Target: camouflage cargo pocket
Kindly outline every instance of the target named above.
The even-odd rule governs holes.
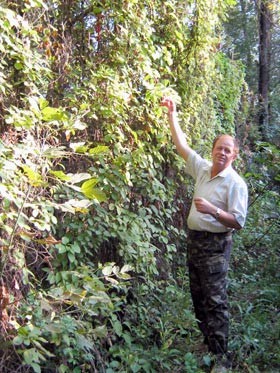
[[[224,257],[218,257],[216,258],[211,258],[209,261],[208,265],[209,273],[212,273],[210,274],[225,272],[227,269],[227,262]]]

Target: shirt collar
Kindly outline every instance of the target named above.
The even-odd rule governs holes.
[[[225,178],[230,172],[231,174],[232,166],[230,165],[227,167],[217,175],[215,176],[219,176]]]
[[[208,165],[203,166],[203,169],[208,172],[209,176],[209,180],[216,179],[214,178],[220,177],[224,178],[229,174],[230,174],[232,170],[232,166],[230,165],[223,170],[215,176],[216,177],[211,178],[211,172],[212,164],[208,164]]]

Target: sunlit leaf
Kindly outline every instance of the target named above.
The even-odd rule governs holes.
[[[42,114],[42,119],[47,122],[58,120],[63,120],[67,119],[67,115],[65,113],[61,108],[60,108],[47,107],[43,108],[41,112]]]
[[[125,265],[121,268],[120,273],[125,273],[133,270],[133,267],[130,265],[127,264]]]
[[[56,208],[65,212],[69,212],[73,214],[74,214],[77,212],[85,212],[85,214],[88,210],[88,209],[92,203],[90,200],[86,199],[80,200],[71,199],[61,204],[54,204],[55,208]]]
[[[84,142],[79,142],[75,143],[70,143],[70,148],[74,150],[74,152],[81,153],[86,153],[88,149],[88,146],[84,144],[86,143]]]
[[[108,152],[109,151],[109,147],[107,146],[100,146],[102,145],[98,146],[89,150],[89,154],[94,155],[96,155]]]
[[[57,146],[59,147],[50,147],[45,150],[43,154],[45,157],[50,158],[55,158],[64,157],[68,155],[70,153],[65,150],[65,147],[61,146]]]
[[[30,182],[30,184],[36,187],[38,187],[42,186],[46,184],[43,180],[41,175],[38,172],[34,171],[29,167],[25,165],[21,167],[23,168],[23,169]]]
[[[48,108],[49,102],[44,98],[39,98],[38,102],[39,102],[40,109],[42,110],[46,108],[47,106]]]
[[[72,127],[73,129],[82,130],[86,129],[87,128],[87,124],[78,119],[74,122],[74,123]]]
[[[59,179],[63,181],[70,181],[71,179],[71,177],[67,175],[62,171],[50,171],[49,173]]]
[[[113,272],[113,265],[108,265],[103,268],[102,269],[102,273],[104,276],[108,276],[112,274]]]
[[[91,199],[95,199],[100,202],[103,202],[107,200],[107,198],[104,192],[99,189],[95,188],[94,188],[98,181],[98,179],[93,178],[89,180],[88,180],[82,184],[81,189],[82,193],[88,198]]]
[[[76,184],[84,180],[86,180],[92,177],[91,176],[91,175],[87,173],[79,173],[75,174],[68,174],[66,175],[70,177],[70,181],[72,184]]]

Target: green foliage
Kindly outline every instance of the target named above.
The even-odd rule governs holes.
[[[224,23],[225,31],[223,43],[223,51],[234,59],[242,61],[246,69],[246,81],[249,93],[242,105],[243,110],[245,105],[249,111],[246,116],[246,123],[250,125],[250,133],[251,141],[254,142],[257,130],[259,130],[257,121],[258,107],[258,103],[259,71],[260,67],[257,54],[261,49],[259,45],[260,40],[259,29],[260,31],[259,18],[259,14],[260,4],[255,2],[239,0],[236,6],[231,8],[228,16]],[[280,36],[279,29],[279,22],[280,6],[279,1],[272,0],[260,2],[267,5],[271,13],[270,36],[270,46],[268,52],[270,56],[270,66],[269,70],[274,73],[269,74],[269,124],[265,136],[266,139],[274,144],[279,144],[279,83],[278,85],[280,72],[278,61],[279,57],[278,45]],[[260,133],[256,138],[260,139]]]
[[[163,95],[170,95],[176,100],[182,124],[191,143],[198,149],[210,150],[212,138],[220,131],[234,132],[235,120],[243,85],[243,67],[224,56],[219,49],[221,21],[232,1],[148,1],[104,1],[73,1],[68,8],[63,1],[32,1],[10,4],[8,8],[0,5],[0,49],[3,56],[0,62],[1,110],[0,172],[1,286],[1,338],[0,369],[60,372],[201,372],[200,360],[190,348],[197,342],[198,334],[190,303],[185,264],[185,217],[190,201],[192,186],[181,173],[184,165],[174,151],[164,111],[158,104]],[[257,247],[269,269],[275,268],[261,249],[261,244],[277,245],[274,233],[278,225],[272,227],[259,213],[264,208],[272,210],[277,197],[275,190],[268,189],[262,199],[263,174],[274,185],[278,180],[276,164],[277,149],[268,144],[263,145],[247,175],[256,204],[252,205],[248,229],[259,225],[258,233],[239,236],[239,247]],[[264,350],[262,364],[267,364],[264,345],[254,342],[256,331],[260,331],[260,322],[253,331],[252,319],[244,318],[246,325],[242,337]],[[234,340],[241,357],[250,356],[250,364],[261,366],[255,355],[242,352],[241,340]],[[271,301],[271,294],[266,288],[262,294],[265,305]],[[263,302],[258,302],[256,317],[260,317]],[[266,314],[271,315],[275,303],[271,303]],[[204,364],[209,368],[209,356],[203,356]],[[241,304],[241,311],[246,310],[249,305]],[[257,263],[249,256],[253,266]]]
[[[32,24],[27,21],[24,16],[17,13],[2,4],[0,6],[0,46],[1,55],[0,68],[0,81],[2,100],[2,108],[7,112],[17,113],[19,108],[16,106],[20,101],[27,99],[26,94],[30,97],[44,91],[49,78],[50,72],[48,65],[41,55],[39,46],[41,42],[38,34]],[[29,127],[33,124],[30,118]]]
[[[232,125],[234,122],[235,115],[240,103],[240,99],[244,83],[244,67],[240,63],[231,61],[221,53],[217,53],[216,58],[217,69],[220,74],[216,76],[218,80],[213,88],[213,95],[216,108],[216,113],[217,129],[234,135],[234,129]],[[217,91],[215,87],[219,87]]]
[[[111,372],[138,372],[143,371],[147,372],[174,371],[181,371],[182,368],[189,372],[200,372],[196,358],[191,352],[187,353],[182,353],[186,348],[188,341],[192,338],[190,332],[195,325],[195,320],[192,313],[189,311],[190,301],[185,288],[179,288],[174,283],[166,287],[160,283],[154,290],[145,284],[140,286],[137,293],[137,298],[132,304],[128,304],[122,317],[122,323],[117,334],[119,338],[118,342],[111,347],[110,352],[113,358],[106,371]]]
[[[76,268],[76,271],[66,271],[54,273],[49,270],[48,281],[53,285],[47,292],[41,292],[39,298],[30,293],[27,303],[19,307],[22,319],[28,320],[24,326],[16,325],[17,335],[13,340],[13,344],[18,347],[17,352],[23,356],[24,363],[32,367],[36,372],[40,372],[43,367],[54,368],[60,364],[59,356],[65,356],[63,372],[77,371],[90,366],[91,362],[96,360],[95,349],[100,340],[108,338],[109,332],[106,323],[107,318],[113,317],[118,308],[121,298],[116,296],[108,295],[110,279],[114,280],[114,286],[118,291],[127,289],[123,279],[127,281],[130,277],[127,273],[129,266],[119,269],[114,266],[99,266],[98,270],[85,266]],[[86,314],[87,318],[79,318],[80,314]]]
[[[234,317],[232,325],[232,333],[235,337],[231,343],[231,348],[236,351],[238,363],[238,369],[244,369],[246,363],[253,372],[274,371],[274,367],[279,366],[279,359],[278,355],[279,345],[278,337],[279,333],[279,323],[275,316],[276,310],[279,306],[279,276],[278,272],[279,262],[279,190],[278,186],[279,164],[279,149],[269,143],[259,143],[255,158],[251,165],[250,170],[246,175],[251,193],[249,212],[246,226],[235,240],[236,246],[233,254],[233,271],[230,286],[230,292]]]

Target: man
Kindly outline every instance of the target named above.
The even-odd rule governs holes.
[[[204,337],[204,342],[216,357],[216,364],[211,372],[226,372],[227,360],[227,354],[229,319],[226,285],[226,280],[232,243],[232,231],[243,228],[247,211],[248,190],[245,181],[232,169],[232,163],[237,157],[239,149],[236,140],[228,135],[222,135],[215,139],[212,150],[212,163],[199,156],[188,144],[178,122],[175,102],[169,98],[163,98],[161,105],[167,107],[169,121],[172,137],[178,152],[186,160],[186,170],[195,180],[195,186],[193,200],[187,222],[189,231],[187,240],[188,260],[190,283],[190,289],[195,312],[199,327]]]

